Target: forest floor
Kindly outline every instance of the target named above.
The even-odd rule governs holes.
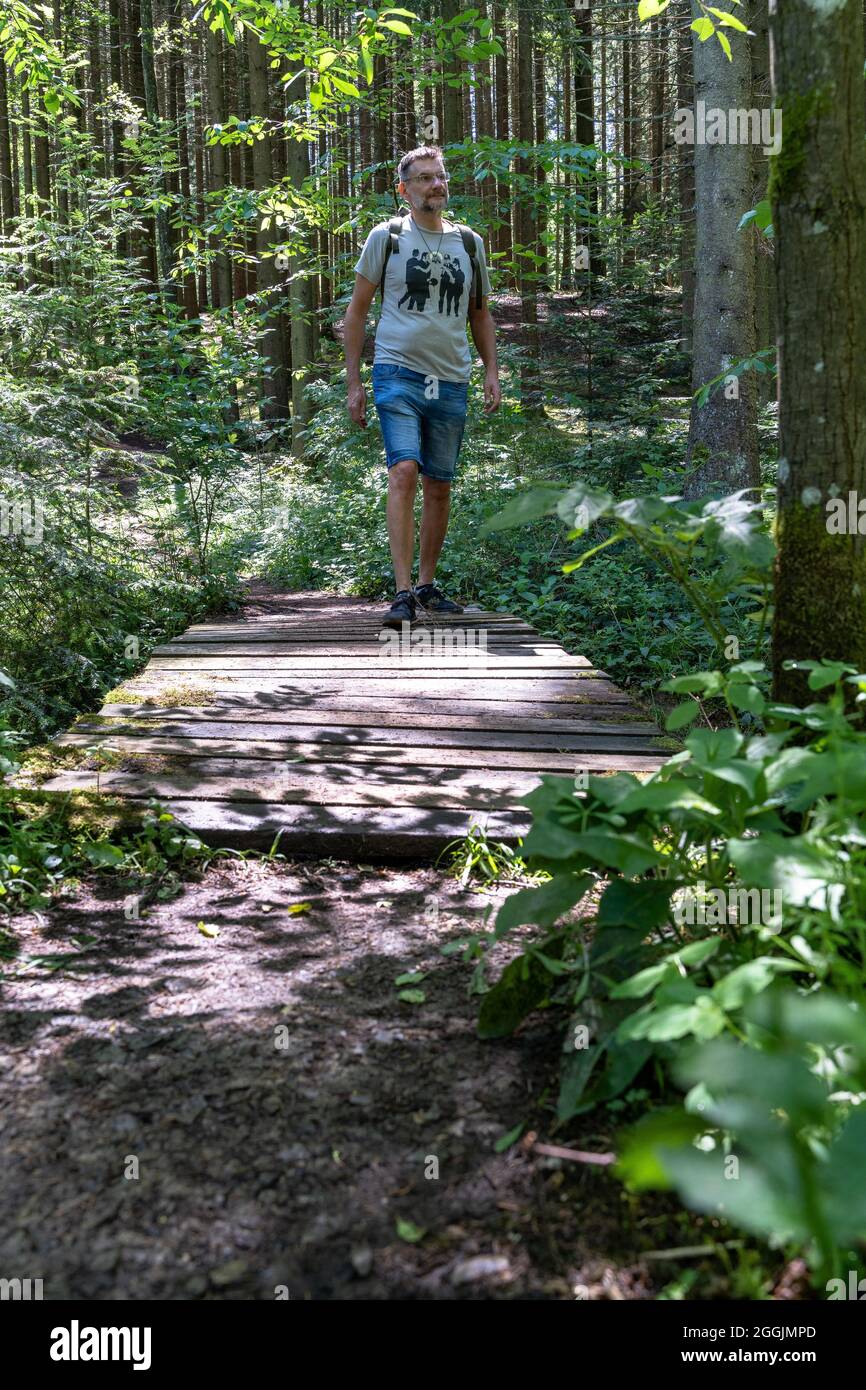
[[[0,1240],[0,1269],[44,1279],[46,1299],[267,1299],[652,1298],[662,1268],[645,1264],[638,1250],[680,1242],[675,1205],[663,1197],[637,1203],[605,1169],[537,1155],[525,1141],[497,1155],[495,1141],[523,1120],[549,1132],[552,1116],[538,1101],[555,1079],[561,1033],[541,1014],[507,1042],[480,1042],[475,1035],[477,1000],[466,993],[471,968],[439,948],[466,933],[491,901],[438,870],[254,860],[217,862],[139,922],[127,921],[117,880],[93,878],[42,916],[20,919],[18,974],[9,979],[0,1032],[1,1206],[11,1217]],[[597,1116],[587,1118],[578,1140],[586,1150],[609,1150],[615,1135]],[[401,1002],[394,980],[407,971],[426,971],[424,1003]],[[19,972],[35,956],[64,957],[54,961]],[[206,938],[198,923],[220,931]]]

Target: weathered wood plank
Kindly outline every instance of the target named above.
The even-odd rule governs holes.
[[[545,658],[488,652],[472,656],[467,652],[401,656],[375,651],[366,657],[330,655],[317,657],[244,656],[152,656],[146,669],[152,671],[215,672],[230,673],[247,671],[253,674],[265,673],[290,675],[307,673],[322,674],[332,671],[369,676],[380,668],[411,676],[412,672],[433,674],[441,669],[455,676],[481,674],[500,679],[519,678],[545,679],[548,675],[571,669],[597,674],[584,658],[555,654]]]
[[[171,799],[165,808],[210,845],[269,849],[278,833],[280,852],[298,856],[323,854],[366,862],[382,858],[412,860],[436,858],[446,844],[464,837],[474,825],[483,830],[491,840],[513,844],[529,830],[529,813],[514,811],[447,810],[420,808],[365,808],[341,806],[282,805],[269,803],[228,803]]]
[[[243,719],[246,723],[267,724],[285,722],[288,712],[293,723],[317,724],[332,723],[346,726],[404,728],[410,713],[412,727],[578,733],[600,733],[628,738],[658,734],[657,726],[641,717],[621,723],[611,718],[611,708],[604,706],[579,707],[585,718],[560,718],[564,706],[525,703],[516,707],[499,702],[489,705],[482,702],[454,702],[444,711],[434,703],[405,697],[396,711],[386,703],[374,709],[370,708],[371,696],[352,707],[348,697],[332,702],[316,701],[315,707],[300,706],[289,711],[258,708],[239,699],[201,706],[161,707],[157,705],[105,704],[99,712],[100,718],[111,718],[127,722],[182,721],[190,723]],[[540,713],[547,708],[551,714]]]
[[[600,703],[631,705],[630,697],[610,682],[582,675],[563,679],[552,677],[541,684],[533,679],[507,680],[464,678],[421,673],[409,688],[412,696],[448,700],[456,698],[480,698],[491,703],[540,700],[565,704]],[[395,708],[407,689],[406,683],[397,674],[384,672],[379,677],[335,678],[328,679],[310,674],[289,681],[281,674],[269,677],[265,671],[255,676],[216,676],[211,680],[200,677],[202,694],[254,693],[273,705],[292,696],[313,700],[325,695],[375,696],[392,700]],[[155,693],[184,684],[176,672],[167,672],[158,680],[153,673],[145,672],[139,677],[126,681],[123,688],[142,694]]]
[[[261,659],[276,655],[291,659],[319,656],[360,657],[387,660],[390,650],[395,648],[395,660],[401,649],[408,656],[427,651],[426,660],[442,658],[449,660],[465,659],[467,654],[478,660],[485,653],[496,656],[505,664],[505,658],[543,658],[542,665],[550,664],[550,658],[563,658],[562,649],[555,643],[522,638],[497,639],[470,641],[438,649],[446,639],[432,636],[423,643],[419,640],[404,644],[396,633],[392,644],[387,634],[381,639],[316,642],[240,641],[203,642],[199,643],[173,642],[160,645],[153,649],[153,657],[168,656],[182,658],[246,656]],[[587,659],[572,656],[569,660],[579,667],[589,667]],[[468,638],[472,639],[478,635],[469,633]]]
[[[218,644],[226,641],[310,643],[376,640],[383,629],[381,623],[330,625],[326,626],[304,623],[288,626],[249,627],[241,624],[209,629],[189,629],[171,638],[170,642],[180,644],[213,643]],[[531,626],[517,623],[511,624],[479,623],[457,620],[450,623],[415,623],[407,630],[409,634],[483,632],[489,634],[490,640],[508,641],[529,638],[542,643],[556,643],[556,639],[544,636]]]
[[[262,726],[250,721],[196,721],[166,721],[150,726],[151,731],[165,737],[234,740],[240,743],[269,741],[275,743],[304,741],[359,746],[394,743],[399,746],[453,747],[550,751],[619,751],[622,746],[622,736],[597,733],[563,733],[528,730],[468,730],[444,728],[402,728],[398,739],[391,728],[385,726],[307,725],[289,721]],[[83,718],[74,729],[55,742],[87,742],[93,732],[104,733],[108,742],[114,742],[119,734],[146,737],[148,727],[140,722],[108,728],[100,724],[89,725]],[[631,751],[654,751],[658,749],[658,740],[640,735],[628,739]]]
[[[151,753],[192,757],[231,757],[278,760],[334,761],[339,748],[339,761],[347,763],[391,762],[424,765],[527,769],[542,772],[574,773],[576,767],[597,771],[623,767],[633,770],[656,770],[666,756],[658,750],[630,743],[627,752],[623,752],[621,741],[601,739],[582,749],[488,748],[415,744],[403,749],[388,743],[342,744],[324,741],[311,742],[286,740],[248,739],[244,740],[174,736],[155,730],[149,734],[114,734],[104,742],[123,753],[145,757]],[[61,746],[87,748],[99,741],[93,733],[64,735],[54,741]]]
[[[306,765],[231,758],[202,758],[167,770],[142,767],[127,771],[63,772],[52,778],[49,790],[99,790],[108,796],[173,798],[213,801],[253,801],[293,803],[495,809],[527,794],[538,782],[537,774],[486,769],[438,768],[372,763],[363,765],[363,776],[341,764],[318,763]]]

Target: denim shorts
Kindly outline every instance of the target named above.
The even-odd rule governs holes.
[[[373,365],[372,376],[373,395],[382,431],[388,469],[399,460],[415,460],[422,475],[448,482],[453,480],[464,431],[467,411],[468,384],[443,380],[391,363]]]

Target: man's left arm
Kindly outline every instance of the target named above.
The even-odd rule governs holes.
[[[469,322],[473,340],[486,369],[484,387],[485,411],[490,414],[499,407],[501,400],[501,388],[499,380],[495,334],[495,324],[489,309],[485,295],[480,308],[473,302],[469,310]]]

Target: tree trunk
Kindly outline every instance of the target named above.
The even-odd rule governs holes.
[[[756,267],[756,342],[759,350],[775,342],[775,278],[773,264],[773,242],[754,226],[748,232],[754,242]],[[752,106],[760,110],[772,108],[769,61],[769,25],[768,0],[758,0],[750,24],[756,34],[751,44],[752,62]],[[768,180],[768,159],[759,144],[753,147],[753,186],[751,207],[765,198]],[[757,378],[758,399],[762,406],[775,398],[776,391],[774,379],[770,373],[761,374]]]
[[[207,28],[206,80],[207,84],[207,122],[211,126],[224,123],[226,111],[224,94],[222,56],[223,40],[221,35]],[[227,309],[232,303],[231,264],[227,253],[221,249],[216,256],[214,264],[212,297],[218,309]],[[208,146],[209,192],[223,194],[228,186],[229,177],[226,145],[217,144]],[[212,236],[211,247],[216,250],[223,238],[217,233]]]
[[[546,240],[547,226],[546,198],[547,194],[547,175],[540,159],[536,159],[534,168],[535,180],[535,194],[534,199],[536,211],[534,231],[535,241],[534,250],[540,259],[537,267],[538,287],[547,290],[551,288],[548,249]],[[546,143],[546,94],[543,50],[536,44],[533,57],[534,95],[534,136],[536,146]]]
[[[527,415],[544,415],[540,377],[540,342],[538,324],[538,284],[532,263],[521,257],[519,268],[519,290],[521,301],[521,319],[525,332],[525,355],[521,358],[520,389],[522,408]],[[517,96],[518,138],[522,147],[527,148],[533,144],[533,42],[531,12],[522,4],[518,11],[517,46]],[[535,225],[529,208],[531,167],[528,157],[521,156],[515,161],[517,173],[526,189],[522,194],[519,189],[515,201],[519,201],[519,240],[523,247],[534,249]]]
[[[856,502],[866,496],[866,152],[864,141],[863,28],[861,0],[818,6],[814,0],[774,0],[769,7],[774,106],[783,110],[783,154],[772,162],[771,189],[776,246],[780,407],[780,457],[778,475],[778,532],[773,659],[775,696],[785,701],[802,697],[805,683],[798,673],[782,670],[786,659],[843,659],[866,671],[866,540],[857,531]],[[833,496],[847,504],[854,493],[854,534],[831,532]]]
[[[462,61],[453,51],[449,51],[443,58],[440,78],[442,90],[444,129],[442,133],[442,141],[446,144],[461,144],[464,139],[464,122],[461,84],[457,80],[461,75]],[[442,18],[446,22],[455,18],[464,9],[459,0],[442,0]],[[458,85],[449,85],[445,75],[449,75]]]
[[[493,31],[500,39],[503,52],[494,56],[495,105],[494,110],[495,124],[494,128],[497,141],[507,142],[509,138],[509,80],[507,50],[507,40],[505,30],[505,5],[502,0],[495,0],[493,7]],[[494,235],[494,245],[497,252],[506,258],[510,257],[512,249],[511,222],[507,214],[503,216],[503,210],[507,209],[511,201],[508,184],[497,180],[496,191],[498,215]]]
[[[7,237],[11,235],[11,225],[14,214],[14,206],[12,168],[12,148],[8,102],[6,64],[0,56],[0,225],[3,235]]]
[[[754,241],[737,230],[741,216],[750,207],[752,146],[745,142],[707,143],[702,136],[715,133],[711,112],[718,109],[724,121],[731,109],[748,109],[751,90],[751,69],[748,43],[732,42],[732,60],[728,59],[717,40],[702,42],[694,35],[695,99],[706,102],[706,131],[696,111],[695,122],[696,250],[697,275],[694,312],[693,385],[694,391],[755,350],[754,294]],[[686,489],[690,496],[699,496],[716,484],[728,491],[759,486],[755,372],[749,372],[714,390],[705,406],[692,405],[687,459],[698,466]]]
[[[679,262],[682,290],[682,349],[690,354],[692,347],[695,283],[695,181],[694,146],[682,143],[677,145],[677,165],[680,225]],[[677,104],[679,110],[694,109],[694,84],[692,68],[692,40],[688,25],[691,11],[690,0],[682,0],[683,12],[679,17],[676,60]]]
[[[256,221],[257,289],[262,298],[262,311],[265,316],[261,348],[267,367],[262,379],[262,393],[264,400],[261,408],[262,418],[286,418],[288,414],[288,392],[287,367],[274,287],[277,277],[274,255],[269,251],[278,234],[266,226],[267,216],[259,211]],[[267,50],[256,35],[248,31],[246,36],[248,63],[250,114],[252,118],[267,122],[270,111]],[[270,139],[267,135],[264,139],[254,141],[252,146],[253,186],[257,194],[262,195],[272,185],[272,160]]]
[[[292,277],[290,295],[291,331],[291,384],[293,452],[297,458],[303,456],[305,427],[311,412],[310,403],[305,399],[304,388],[309,378],[308,368],[313,356],[312,349],[313,283],[310,272],[309,257],[293,256],[289,270]],[[310,172],[308,145],[305,140],[294,139],[287,142],[287,173],[294,188],[300,189]],[[302,121],[304,113],[301,107],[297,113]]]
[[[592,34],[592,13],[589,8],[575,10],[575,21],[580,41],[575,54],[574,71],[575,98],[574,102],[575,138],[577,142],[592,147],[595,143]],[[590,254],[590,271],[592,275],[604,275],[605,267],[600,252],[598,234],[598,182],[592,174],[584,190],[589,208],[588,220],[579,233],[580,243],[588,246]]]
[[[569,206],[574,181],[567,165],[563,172],[562,184],[563,211],[557,218],[557,226],[561,228],[562,243],[561,248],[561,267],[559,284],[561,289],[568,290],[573,289],[575,281],[574,268],[572,262],[572,214]],[[561,138],[566,145],[572,141],[572,104],[571,51],[570,43],[566,42],[563,47],[562,85],[563,103],[563,116]]]

